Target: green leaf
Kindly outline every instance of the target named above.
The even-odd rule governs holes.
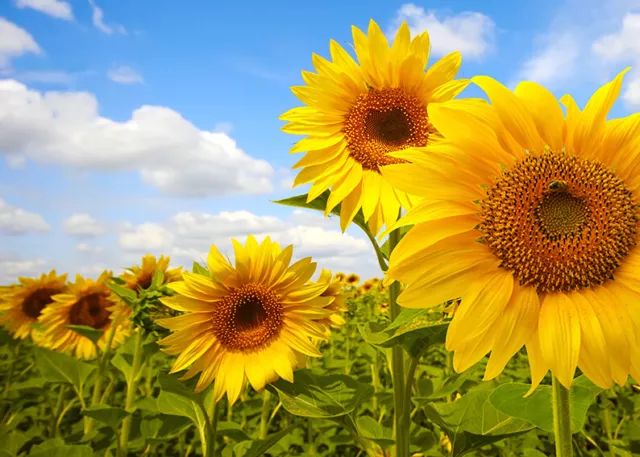
[[[160,441],[171,439],[184,428],[187,426],[191,426],[191,421],[185,417],[172,415],[159,414],[148,418],[144,418],[141,420],[140,427],[141,435],[146,439],[156,439]]]
[[[418,403],[423,403],[442,398],[449,397],[454,393],[458,391],[465,382],[470,379],[470,375],[475,370],[471,369],[462,373],[458,373],[444,378],[423,378],[418,381],[418,395],[413,396],[413,400]]]
[[[270,385],[277,392],[284,408],[292,414],[305,417],[324,418],[336,418],[350,413],[359,405],[371,397],[374,392],[373,387],[367,384],[361,383],[346,375],[315,375],[308,368],[294,372],[294,382],[290,383],[281,379]]]
[[[68,325],[65,327],[91,340],[95,345],[101,339],[104,333],[104,330],[96,329],[92,327],[83,325]]]
[[[491,395],[490,400],[492,405],[502,413],[525,420],[547,432],[553,433],[552,393],[552,386],[539,386],[529,397],[523,398],[531,386],[523,383],[507,383],[497,387]],[[574,433],[580,431],[584,426],[588,409],[595,399],[596,395],[603,390],[592,383],[584,376],[580,376],[573,381],[571,388],[571,408],[570,406],[572,429]]]
[[[217,426],[217,433],[223,436],[228,437],[237,442],[247,441],[251,439],[242,428],[241,425],[234,422],[226,421],[220,421]]]
[[[291,426],[285,429],[284,429],[279,432],[269,436],[264,440],[243,441],[234,446],[233,450],[235,457],[259,457],[264,455],[264,453],[286,436],[292,431],[295,426]]]
[[[106,405],[96,405],[83,410],[84,415],[95,419],[105,424],[115,431],[117,431],[123,419],[129,415],[129,413],[123,409]]]
[[[405,308],[395,320],[382,330],[379,325],[371,322],[357,327],[366,342],[375,346],[389,348],[399,344],[403,346],[413,357],[419,356],[431,345],[444,343],[448,324],[434,322],[429,316],[430,310],[426,309],[409,309]]]
[[[55,439],[47,440],[40,444],[32,447],[28,457],[94,457],[93,449],[88,445],[72,445],[66,444],[60,437]]]
[[[385,449],[396,443],[392,436],[392,430],[385,428],[370,416],[360,416],[356,422],[358,434],[364,438],[374,442]]]
[[[9,456],[14,457],[18,455],[22,447],[30,438],[24,433],[16,431],[14,431],[1,438],[3,442],[2,446],[4,450]]]
[[[137,298],[137,293],[136,291],[115,282],[108,281],[107,286],[119,297],[126,303],[131,306],[131,305]]]
[[[156,270],[152,278],[152,281],[151,286],[156,287],[158,287],[162,285],[164,281],[165,277],[164,271],[160,270]]]
[[[204,266],[194,261],[192,265],[192,272],[206,277],[211,277],[211,274],[209,270]]]
[[[44,378],[48,381],[56,383],[59,382],[72,384],[76,392],[82,392],[82,389],[88,377],[92,374],[96,367],[88,363],[82,362],[68,355],[41,348],[37,348],[35,351],[36,366]]]
[[[123,373],[128,385],[129,383],[130,385],[133,374],[132,371],[132,365],[124,358],[123,354],[119,353],[114,356],[111,360],[111,364]]]
[[[454,456],[461,455],[475,448],[532,430],[534,426],[528,422],[502,413],[495,408],[489,401],[490,393],[489,386],[482,385],[478,388],[470,391],[453,403],[429,403],[423,408],[427,418],[441,427],[447,434],[452,444]]]

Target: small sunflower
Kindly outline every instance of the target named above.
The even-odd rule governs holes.
[[[167,354],[179,355],[170,372],[178,372],[190,367],[182,379],[189,379],[201,373],[195,389],[199,393],[215,380],[214,395],[217,401],[226,393],[231,405],[237,400],[247,381],[258,391],[280,377],[292,382],[294,369],[305,363],[305,356],[318,357],[322,355],[311,342],[310,338],[326,339],[326,326],[314,320],[327,316],[326,307],[336,300],[334,296],[322,296],[330,285],[326,283],[309,283],[317,265],[308,257],[290,265],[293,252],[292,245],[283,249],[267,237],[260,245],[253,236],[249,236],[245,246],[234,240],[235,268],[220,253],[214,244],[208,256],[208,266],[212,277],[187,272],[183,273],[183,280],[167,285],[176,292],[175,296],[160,299],[166,306],[186,313],[181,316],[157,320],[158,324],[173,331],[173,334],[159,341]]]
[[[64,292],[66,288],[67,274],[58,276],[54,269],[48,274],[43,274],[38,278],[30,278],[22,277],[18,278],[19,284],[7,287],[2,292],[0,298],[0,322],[15,338],[24,339],[30,337],[39,341],[39,333],[31,326],[36,323],[44,308],[52,303],[52,296]]]
[[[335,276],[333,280],[331,271],[323,269],[317,283],[320,284],[325,284],[329,287],[320,295],[323,297],[331,297],[334,299],[323,308],[331,313],[330,315],[316,320],[318,322],[333,328],[338,328],[344,324],[345,322],[344,318],[339,314],[347,310],[346,297],[343,293],[342,283]]]
[[[395,151],[424,147],[442,138],[429,120],[428,107],[431,103],[451,100],[468,85],[468,80],[454,80],[461,64],[461,55],[457,52],[449,54],[426,70],[430,49],[429,35],[425,31],[411,40],[408,24],[402,23],[391,47],[377,24],[371,19],[367,34],[352,26],[354,48],[358,63],[335,41],[330,42],[331,62],[313,53],[312,61],[317,73],[303,71],[302,76],[306,85],[292,87],[292,91],[306,106],[295,108],[283,114],[280,119],[289,122],[281,129],[287,133],[308,135],[293,147],[289,153],[307,152],[292,168],[303,168],[295,179],[294,186],[312,182],[307,198],[310,202],[331,187],[326,209],[327,215],[340,203],[340,222],[343,232],[360,209],[372,232],[378,233],[382,226],[395,223],[401,206],[408,208],[420,199],[391,185],[381,172],[386,166],[407,161],[390,156]]]
[[[360,277],[357,274],[353,273],[349,275],[348,275],[345,281],[348,285],[353,286],[357,285],[360,281]]]
[[[607,114],[619,93],[625,71],[595,92],[582,112],[569,95],[560,99],[567,107],[566,118],[555,96],[538,84],[523,81],[513,92],[485,75],[472,79],[487,95],[492,104],[471,110],[452,101],[430,109],[432,121],[447,139],[447,155],[430,154],[430,162],[389,166],[382,172],[396,186],[429,198],[408,212],[398,225],[415,224],[392,253],[388,277],[409,284],[398,300],[402,306],[421,308],[435,306],[455,297],[462,297],[447,333],[446,347],[454,352],[454,368],[461,372],[491,351],[484,379],[496,377],[515,353],[526,344],[534,390],[548,370],[568,389],[577,367],[596,385],[609,389],[613,381],[623,386],[630,374],[640,381],[640,234],[638,229],[640,193],[640,114],[607,122]]]
[[[182,273],[182,267],[168,269],[170,261],[170,257],[160,256],[156,261],[156,257],[150,254],[143,257],[141,266],[133,266],[129,268],[119,277],[126,283],[127,288],[138,291],[147,289],[151,284],[155,273],[161,270],[164,274],[164,284],[180,280]]]
[[[365,293],[366,294],[367,293],[374,289],[375,285],[374,283],[369,280],[368,280],[364,282],[361,287],[364,294]]]
[[[346,274],[342,272],[337,272],[335,276],[335,280],[339,281],[340,282],[345,282],[346,278]]]
[[[123,342],[130,333],[130,326],[128,318],[128,307],[113,294],[106,283],[111,276],[111,272],[104,271],[97,280],[87,279],[77,274],[75,283],[69,284],[67,292],[51,296],[54,302],[45,308],[38,320],[43,326],[43,340],[45,345],[57,351],[70,353],[80,359],[92,359],[96,357],[96,349],[91,340],[66,327],[70,325],[82,325],[89,326],[95,329],[104,330],[104,334],[98,342],[98,346],[103,349],[112,326],[117,325],[113,338],[112,347],[115,347]]]
[[[383,313],[385,313],[389,311],[389,303],[385,302],[384,302],[379,305],[379,311]]]

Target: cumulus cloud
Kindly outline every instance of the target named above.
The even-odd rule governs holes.
[[[66,20],[72,20],[74,18],[71,5],[68,2],[59,0],[16,0],[15,3],[18,8],[30,8],[54,17]]]
[[[39,275],[46,270],[47,263],[43,258],[24,259],[12,253],[0,251],[0,284],[4,284],[15,283],[18,276],[23,276],[27,277]]]
[[[200,130],[174,110],[166,107],[145,105],[133,111],[129,120],[120,122],[101,116],[98,111],[98,102],[93,94],[86,92],[35,91],[14,80],[0,80],[0,148],[0,154],[22,156],[39,163],[67,165],[87,170],[108,171],[138,171],[143,182],[156,188],[166,195],[183,196],[200,196],[268,193],[272,191],[272,177],[274,170],[268,162],[253,158],[237,147],[236,142],[225,133]]]
[[[66,234],[74,236],[87,237],[95,237],[104,234],[106,230],[105,226],[88,214],[84,213],[77,213],[72,215],[63,221],[63,229]]]
[[[6,70],[10,69],[10,63],[11,59],[28,53],[37,54],[41,54],[42,50],[33,37],[29,32],[4,18],[0,17],[0,70]]]
[[[4,200],[0,198],[0,233],[10,235],[22,235],[31,232],[46,232],[50,230],[49,226],[41,215],[7,204]]]
[[[110,69],[107,74],[109,79],[119,84],[140,84],[144,82],[144,80],[141,74],[132,68],[125,65],[123,65]]]
[[[107,25],[104,21],[104,13],[102,8],[98,7],[94,0],[88,0],[90,5],[92,9],[92,21],[95,28],[106,34],[117,34],[126,35],[127,33],[126,29],[121,25]]]
[[[295,258],[310,256],[318,262],[319,268],[339,269],[358,269],[365,274],[362,268],[366,269],[374,265],[373,251],[368,241],[362,238],[340,232],[337,219],[325,220],[318,214],[297,209],[288,220],[272,216],[261,216],[245,211],[220,212],[216,214],[189,212],[181,212],[162,222],[148,222],[136,225],[130,224],[123,226],[119,238],[119,246],[126,251],[140,255],[147,253],[170,255],[177,264],[190,265],[192,261],[199,261],[206,258],[210,246],[215,243],[221,251],[232,256],[231,239],[235,238],[244,243],[248,234],[253,234],[259,241],[268,235],[283,246],[293,244]]]
[[[524,62],[520,71],[518,79],[522,80],[531,81],[546,85],[567,79],[573,74],[580,52],[580,47],[578,38],[571,33],[565,33],[560,35],[550,35],[543,37],[542,42],[544,43],[540,49],[531,57]]]
[[[408,3],[401,6],[397,12],[389,32],[389,36],[394,36],[402,22],[406,21],[413,34],[417,34],[427,30],[430,37],[432,55],[441,56],[454,51],[460,51],[466,59],[477,59],[482,57],[492,48],[495,32],[495,22],[487,16],[478,12],[464,12],[454,16],[438,17],[435,11],[428,11],[412,3]]]
[[[96,254],[100,254],[104,252],[104,248],[100,246],[93,245],[86,243],[78,243],[76,246],[76,250],[79,252],[92,255]]]

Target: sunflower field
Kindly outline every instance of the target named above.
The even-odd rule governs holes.
[[[195,260],[189,269],[171,264],[170,257],[147,255],[120,275],[107,270],[95,279],[50,272],[31,278],[22,277],[0,288],[0,457],[58,457],[197,456],[208,457],[307,456],[383,457],[470,456],[640,456],[640,259],[639,236],[640,170],[640,114],[609,120],[608,113],[619,94],[627,68],[595,92],[582,110],[569,94],[558,99],[541,85],[525,81],[512,90],[487,75],[456,80],[462,56],[456,51],[430,64],[428,31],[412,38],[405,22],[391,44],[373,20],[366,33],[353,26],[353,54],[331,40],[329,60],[313,54],[314,72],[302,71],[303,85],[291,89],[304,105],[283,113],[283,132],[302,136],[289,153],[303,153],[294,185],[310,185],[307,193],[275,202],[339,218],[342,231],[355,224],[370,240],[381,271],[379,277],[363,280],[354,273],[329,271],[309,257],[297,258],[294,246],[283,246],[266,236],[233,240],[233,253],[223,253],[213,244],[205,260]],[[488,99],[458,97],[471,84],[483,91]]]

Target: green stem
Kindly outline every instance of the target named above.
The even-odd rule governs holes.
[[[572,457],[572,437],[571,428],[570,405],[570,394],[569,390],[562,386],[554,375],[552,382],[553,413],[554,423],[554,431],[556,447],[556,457]]]
[[[316,454],[316,450],[315,445],[313,434],[312,420],[311,418],[307,418],[307,440],[308,444],[307,455],[312,456]]]
[[[112,325],[107,335],[105,346],[98,363],[98,369],[95,382],[93,388],[92,396],[90,406],[94,406],[100,403],[101,398],[102,384],[109,359],[108,358],[110,353],[113,340],[117,327],[117,326]],[[84,434],[87,435],[94,429],[96,422],[93,418],[85,417],[84,428]],[[85,407],[81,392],[79,394],[81,403],[83,404],[83,408]]]
[[[20,340],[15,346],[13,351],[10,352],[10,356],[9,367],[7,376],[1,398],[0,405],[4,402],[8,396],[9,392],[13,379],[17,358],[18,360],[21,344]],[[9,407],[6,412],[2,414],[2,422],[3,424],[6,417],[10,412],[11,408]]]
[[[348,330],[346,335],[345,342],[345,364],[344,371],[346,375],[349,375],[350,371],[350,336]]]
[[[385,258],[375,238],[368,229],[363,230],[369,239],[373,246],[376,253],[377,259],[380,267],[383,272],[385,272],[389,269]],[[391,246],[390,245],[389,253],[392,251]]]
[[[58,395],[55,407],[52,411],[51,418],[51,422],[50,426],[51,428],[51,432],[50,437],[55,438],[58,434],[58,419],[62,412],[64,405],[64,398],[66,391],[66,384],[61,384],[59,387]]]
[[[409,453],[409,448],[408,441],[409,431],[404,421],[405,413],[405,390],[404,357],[403,348],[399,345],[395,345],[392,349],[391,359],[394,397],[394,429],[396,442],[395,449],[395,457],[408,457]],[[400,291],[400,284],[396,281],[389,286],[389,300],[390,314],[392,322],[400,315],[400,308],[396,301]],[[389,252],[391,253],[400,240],[400,234],[399,230],[393,230],[389,236]]]
[[[215,457],[215,450],[217,434],[218,419],[219,409],[219,402],[215,402],[215,397],[212,396],[212,399],[208,413],[209,423],[209,430],[210,434],[209,441],[210,451],[208,455],[211,457]]]
[[[419,364],[420,357],[416,356],[411,358],[409,368],[406,374],[405,402],[403,412],[403,424],[406,430],[410,430],[411,421],[411,417],[412,403],[411,401],[413,384],[415,373]]]
[[[128,381],[127,385],[125,403],[125,410],[130,413],[123,421],[120,437],[120,453],[122,457],[126,457],[128,453],[128,444],[133,417],[135,410],[134,403],[136,399],[141,370],[144,336],[142,329],[136,329],[135,333],[134,348],[134,352],[131,373],[131,377]]]
[[[268,421],[270,413],[270,402],[271,394],[266,388],[263,392],[263,401],[260,420],[259,439],[263,440],[266,439],[268,432]]]
[[[381,391],[381,385],[379,373],[379,354],[376,349],[375,360],[371,367],[372,385],[374,389],[374,395],[372,398],[372,411],[375,415],[377,412],[379,407],[378,398],[375,394]]]

